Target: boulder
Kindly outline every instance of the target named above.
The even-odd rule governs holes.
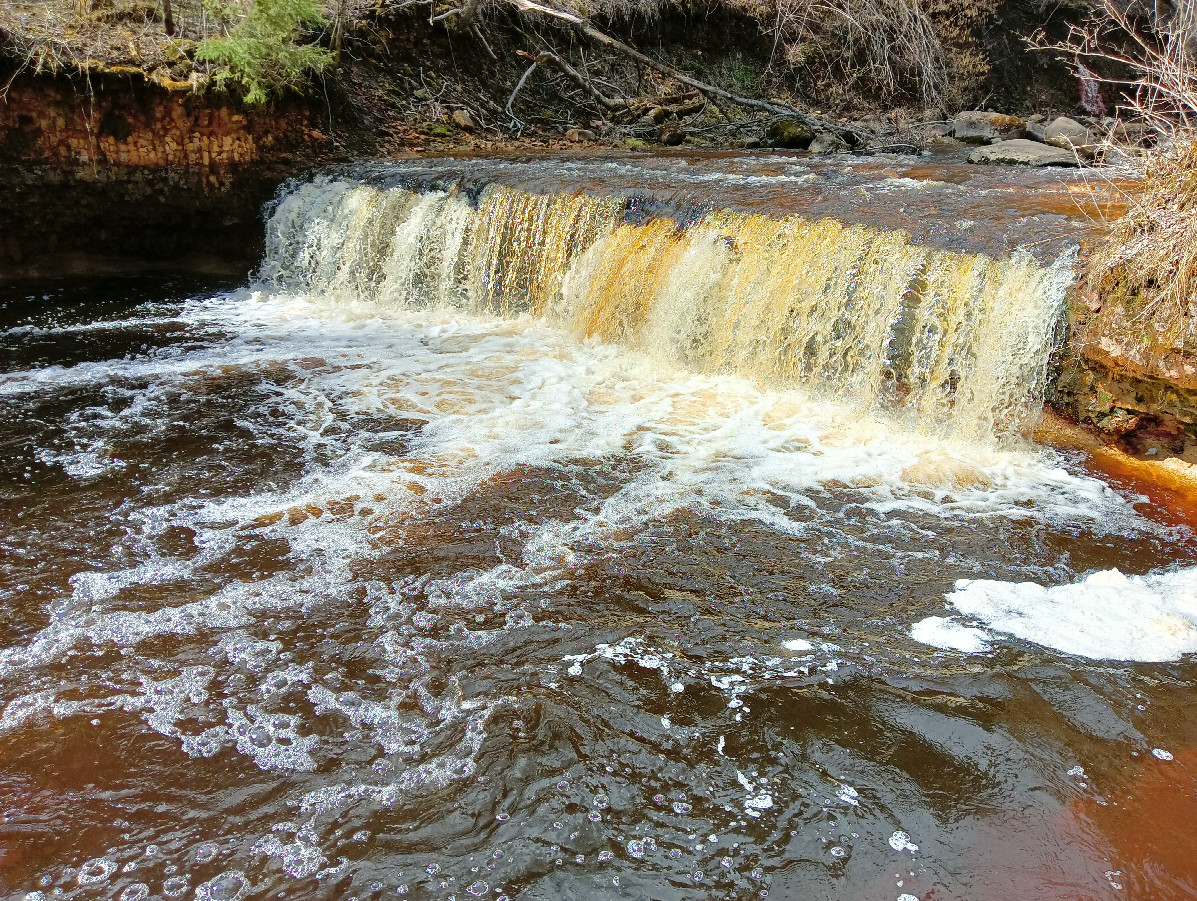
[[[597,139],[595,133],[589,130],[574,127],[569,129],[565,132],[565,139],[574,143],[593,141]]]
[[[1092,155],[1085,150],[1096,144],[1098,140],[1096,134],[1084,125],[1068,117],[1060,116],[1045,127],[1043,140],[1048,144],[1068,150],[1075,148],[1087,155]]]
[[[1039,167],[1046,166],[1078,166],[1076,155],[1070,150],[1066,150],[1025,139],[1013,139],[978,148],[969,155],[967,162],[981,164],[1007,164]]]
[[[466,130],[470,130],[475,126],[469,111],[462,109],[453,110],[452,117],[453,122],[460,128]]]
[[[834,153],[848,150],[848,145],[844,140],[834,133],[826,131],[818,131],[807,149],[812,153]]]
[[[1029,121],[1025,127],[1026,137],[1037,141],[1046,143],[1045,138],[1046,126],[1041,122]]]
[[[957,114],[953,120],[954,137],[962,142],[976,144],[987,144],[1011,139],[1022,138],[1026,122],[1020,117],[984,111],[966,111]]]
[[[658,143],[668,146],[676,146],[681,144],[685,138],[685,133],[678,125],[671,123],[663,125],[658,131],[657,136]]]
[[[796,119],[781,119],[770,123],[767,129],[767,137],[774,147],[805,150],[810,146],[815,137],[814,130],[808,125]]]

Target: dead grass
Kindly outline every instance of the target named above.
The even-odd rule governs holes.
[[[1152,325],[1158,336],[1147,335],[1187,349],[1197,344],[1197,139],[1176,142],[1147,156],[1141,188],[1130,197],[1131,207],[1125,216],[1113,224],[1107,236],[1091,255],[1086,278],[1088,287],[1102,297],[1130,306],[1134,321]]]
[[[1112,128],[1102,152],[1107,159],[1117,159],[1140,176],[1138,188],[1126,192],[1127,214],[1113,224],[1090,256],[1084,283],[1107,306],[1118,307],[1139,334],[1119,336],[1132,339],[1156,353],[1197,353],[1197,8],[1190,4],[1128,5],[1117,0],[1101,0],[1089,25],[1073,27],[1066,41],[1046,46],[1063,54],[1081,75],[1117,94],[1116,112],[1121,121],[1139,124],[1129,132],[1146,133],[1146,151],[1138,141],[1124,141],[1125,127]]]
[[[176,34],[172,37],[165,34],[161,3],[151,0],[6,0],[0,4],[0,39],[5,55],[15,60],[22,70],[38,72],[129,72],[158,73],[160,78],[188,76],[193,68],[189,56],[196,42],[215,34],[216,23],[209,21],[202,0],[172,0]]]

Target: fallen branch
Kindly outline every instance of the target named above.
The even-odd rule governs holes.
[[[571,81],[588,94],[601,106],[607,111],[623,110],[629,108],[631,104],[627,100],[610,98],[597,89],[593,83],[558,55],[550,51],[545,50],[539,52],[535,57],[522,51],[518,52],[521,57],[532,59],[534,65],[551,64],[561,72]]]
[[[525,71],[517,82],[505,106],[505,110],[511,118],[513,122],[522,127],[524,123],[516,116],[513,110],[512,105],[514,101],[529,77],[540,64],[535,59]]]

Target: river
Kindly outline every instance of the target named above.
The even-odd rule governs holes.
[[[0,298],[0,806],[0,890],[15,898],[687,899],[1182,899],[1197,895],[1197,542],[1186,524],[1093,467],[1083,453],[1033,442],[1078,243],[1112,193],[1062,172],[1010,174],[934,160],[806,161],[782,155],[677,156],[535,162],[481,159],[373,163],[286,186],[269,210],[262,267],[244,284],[111,280],[8,287]]]

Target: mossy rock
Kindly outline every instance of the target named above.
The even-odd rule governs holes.
[[[770,123],[767,129],[767,138],[772,145],[780,148],[806,150],[815,138],[814,130],[808,125],[796,119],[781,119]]]

